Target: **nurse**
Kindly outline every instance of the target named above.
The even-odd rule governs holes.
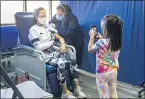
[[[82,57],[81,58],[82,54],[82,48],[84,36],[83,32],[80,27],[77,17],[73,14],[71,8],[67,5],[63,4],[59,4],[61,5],[58,5],[56,9],[57,11],[56,15],[53,16],[49,23],[53,24],[51,23],[55,24],[57,30],[59,35],[64,38],[64,39],[68,45],[71,45],[75,47],[76,51],[76,60],[78,65],[80,65]]]
[[[63,73],[63,69],[65,69],[65,65],[68,64],[70,68],[71,74],[74,80],[75,87],[74,92],[80,98],[84,98],[86,97],[84,93],[82,91],[79,85],[78,80],[78,73],[76,71],[76,61],[73,59],[67,54],[65,41],[62,37],[58,35],[57,30],[56,30],[49,25],[46,16],[46,12],[44,8],[40,7],[39,8],[35,10],[34,15],[34,26],[33,26],[30,28],[28,37],[30,41],[34,47],[35,49],[40,50],[47,54],[55,56],[47,61],[50,65],[57,66],[57,78],[60,82],[60,84],[62,88],[63,92],[62,96],[64,97],[62,98],[76,98],[68,89],[66,85],[66,81]],[[60,50],[56,50],[54,47],[54,40],[58,40],[59,41],[61,45],[60,46]]]

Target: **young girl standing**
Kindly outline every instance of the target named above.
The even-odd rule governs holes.
[[[99,34],[99,35],[96,37],[100,39],[94,44],[95,33],[92,31],[90,31],[90,39],[88,47],[88,51],[91,53],[96,52],[96,78],[97,88],[101,99],[102,98],[118,98],[116,89],[117,83],[117,71],[119,67],[118,57],[119,57],[120,50],[122,46],[122,28],[123,24],[121,19],[118,17],[114,15],[106,15],[101,21],[101,27],[103,36]]]

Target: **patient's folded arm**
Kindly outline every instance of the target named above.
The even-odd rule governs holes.
[[[48,42],[43,43],[37,42],[32,45],[34,46],[36,50],[41,50],[41,51],[49,48],[53,45],[54,41],[53,40]]]

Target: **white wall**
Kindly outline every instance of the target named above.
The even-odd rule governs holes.
[[[60,3],[60,1],[52,1],[52,15],[53,17],[56,13],[56,8]]]
[[[1,24],[6,23],[6,24],[9,23],[14,23],[14,15],[15,13],[20,11],[21,13],[23,10],[23,1],[1,1]]]
[[[24,1],[1,1],[1,24],[12,24],[16,21],[14,19],[14,14],[17,12],[23,12],[24,10]],[[26,8],[28,12],[34,12],[34,8],[35,9],[39,7],[41,7],[45,8],[45,9],[47,13],[47,15],[49,19],[51,18],[50,15],[49,16],[51,10],[49,4],[50,6],[50,1],[27,1],[26,4],[27,2],[26,6],[27,4],[27,8]],[[52,16],[55,15],[56,11],[56,7],[60,4],[60,1],[52,1]]]

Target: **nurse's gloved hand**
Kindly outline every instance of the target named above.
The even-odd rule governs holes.
[[[56,28],[55,24],[53,23],[49,24],[51,27]]]
[[[52,34],[58,33],[58,32],[55,28],[51,27],[49,27],[49,31],[50,30]]]
[[[60,49],[60,53],[65,53],[67,51],[66,46],[65,44],[61,44]]]

